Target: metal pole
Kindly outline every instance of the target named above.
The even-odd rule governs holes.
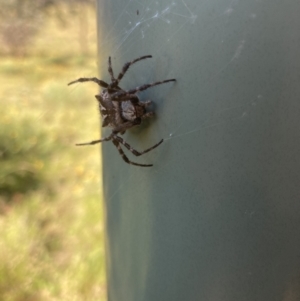
[[[103,177],[106,214],[108,294],[109,301],[188,301],[277,300],[292,301],[300,300],[300,183],[300,6],[298,1],[288,0],[243,1],[221,0],[201,1],[197,0],[149,1],[98,0],[99,38],[99,67],[102,79],[109,80],[106,58],[111,54],[115,75],[124,63],[143,55],[153,54],[153,59],[146,60],[131,67],[121,83],[123,89],[128,90],[145,83],[175,77],[178,82],[150,89],[140,94],[141,100],[153,99],[157,117],[142,127],[125,132],[124,139],[138,150],[143,150],[164,138],[164,143],[148,154],[137,158],[128,153],[132,160],[143,163],[154,163],[151,169],[126,165],[111,142],[102,143]],[[111,132],[106,129],[103,136]]]

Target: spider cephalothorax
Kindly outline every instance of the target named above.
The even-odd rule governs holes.
[[[153,164],[141,164],[130,161],[119,144],[123,145],[136,156],[139,156],[152,150],[162,143],[163,139],[151,147],[141,152],[134,149],[117,134],[124,134],[129,129],[134,126],[141,124],[143,119],[154,116],[154,112],[146,112],[146,107],[151,104],[150,100],[143,102],[140,101],[137,95],[138,91],[142,91],[154,86],[169,82],[176,81],[175,79],[170,79],[140,86],[130,90],[124,90],[119,87],[119,83],[131,65],[141,60],[153,57],[150,55],[146,55],[125,64],[122,69],[117,78],[114,77],[110,56],[108,62],[108,69],[111,79],[111,83],[109,84],[97,78],[80,78],[69,83],[69,85],[79,82],[93,81],[103,88],[104,88],[100,94],[95,96],[99,103],[100,112],[103,120],[102,127],[112,127],[112,132],[108,137],[98,140],[94,140],[87,143],[81,143],[76,145],[91,145],[111,140],[118,150],[123,159],[126,163],[138,166],[149,167]]]

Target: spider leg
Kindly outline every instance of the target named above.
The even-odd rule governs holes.
[[[131,94],[125,93],[123,94],[122,94],[117,98],[116,99],[112,97],[112,101],[119,101],[119,102],[131,100],[133,104],[134,103],[139,103],[139,100],[135,94]],[[115,94],[116,93],[112,94],[115,95]],[[120,92],[115,92],[118,93]]]
[[[113,140],[117,140],[118,142],[122,144],[131,152],[136,156],[140,156],[152,150],[160,145],[163,141],[163,139],[162,139],[157,143],[151,147],[141,152],[138,151],[134,149],[122,138],[118,136],[114,136]]]
[[[115,100],[117,100],[123,97],[124,95],[129,94],[134,94],[138,92],[143,91],[154,86],[162,84],[169,82],[176,81],[176,79],[170,79],[166,80],[152,83],[150,84],[146,84],[135,88],[135,89],[124,91],[119,91],[112,94],[112,98]]]
[[[105,138],[97,140],[95,140],[85,143],[79,143],[75,145],[77,146],[92,145],[97,144],[102,142],[111,140],[113,138],[113,134],[111,134],[111,135]]]
[[[96,83],[100,86],[104,88],[107,88],[109,85],[105,82],[95,77],[91,78],[80,78],[69,83],[67,84],[70,85],[71,85],[78,82],[83,82],[92,81]]]
[[[123,94],[117,98],[116,99],[112,98],[112,101],[118,101],[120,102],[129,100],[134,104],[139,104],[139,106],[145,107],[145,108],[151,105],[152,101],[151,100],[147,100],[142,102],[140,101],[136,94],[127,94],[125,91],[125,94]],[[94,96],[98,99],[99,96]]]
[[[117,79],[116,80],[116,84],[118,85],[121,80],[131,65],[141,60],[149,58],[153,58],[152,57],[151,55],[145,55],[147,56],[143,56],[136,59],[130,62],[125,63],[123,67],[121,72],[119,74]]]
[[[108,71],[110,75],[112,83],[113,83],[117,80],[114,78],[114,75],[111,62],[111,57],[109,57],[108,62]]]
[[[144,167],[150,167],[154,165],[151,164],[141,164],[130,161],[126,155],[125,154],[120,145],[118,140],[114,139],[116,136],[112,139],[113,144],[116,146],[116,147],[123,160],[127,163],[132,165]]]
[[[145,100],[147,101],[140,102],[140,105],[144,107],[147,107],[151,105],[152,101],[150,100]]]
[[[155,114],[154,112],[149,112],[147,113],[146,113],[140,118],[144,119],[153,117]]]
[[[118,133],[120,133],[124,132],[129,129],[135,126],[140,124],[141,123],[141,119],[140,118],[136,118],[135,120],[122,123],[122,124],[114,128],[112,134],[108,137],[113,136],[114,139]]]

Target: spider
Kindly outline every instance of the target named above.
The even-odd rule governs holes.
[[[111,61],[111,57],[108,58],[108,73],[110,74],[111,82],[109,84],[95,77],[89,78],[80,78],[69,83],[68,86],[78,82],[83,82],[92,81],[96,83],[101,87],[104,88],[99,95],[94,95],[99,103],[100,114],[101,114],[103,120],[102,127],[108,127],[112,128],[111,134],[105,138],[99,140],[95,140],[85,143],[75,144],[78,146],[87,145],[91,145],[111,140],[116,147],[119,153],[125,162],[132,165],[144,167],[150,167],[154,164],[142,164],[130,161],[121,147],[121,144],[136,156],[139,156],[149,152],[160,145],[163,141],[163,139],[151,147],[145,150],[140,152],[131,147],[125,140],[118,135],[119,134],[123,135],[128,129],[141,124],[142,120],[154,116],[154,112],[146,112],[146,109],[151,103],[150,99],[142,103],[137,95],[138,92],[143,91],[151,87],[169,82],[177,81],[174,79],[169,79],[139,86],[133,89],[127,90],[120,88],[119,83],[131,65],[139,61],[152,57],[150,54],[145,56],[142,56],[130,62],[125,63],[121,71],[116,78],[113,71]]]

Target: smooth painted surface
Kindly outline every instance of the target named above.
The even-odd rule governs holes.
[[[98,0],[99,30],[99,67],[102,79],[108,80],[107,57],[111,55],[116,75],[124,63],[142,55],[152,54],[153,58],[138,63],[129,70],[121,85],[125,90],[149,82],[174,77],[178,80],[176,84],[168,84],[139,93],[142,100],[153,99],[157,117],[144,126],[128,131],[124,136],[125,140],[138,150],[143,150],[163,138],[166,142],[148,154],[137,158],[127,152],[129,158],[137,162],[155,164],[151,169],[126,165],[111,142],[103,144],[103,176],[106,214],[108,293],[110,301],[196,301],[231,301],[235,300],[252,301],[293,301],[300,300],[300,73],[300,6],[298,1],[260,0],[237,1],[227,0],[178,0],[170,1]],[[111,131],[105,130],[103,136]]]

